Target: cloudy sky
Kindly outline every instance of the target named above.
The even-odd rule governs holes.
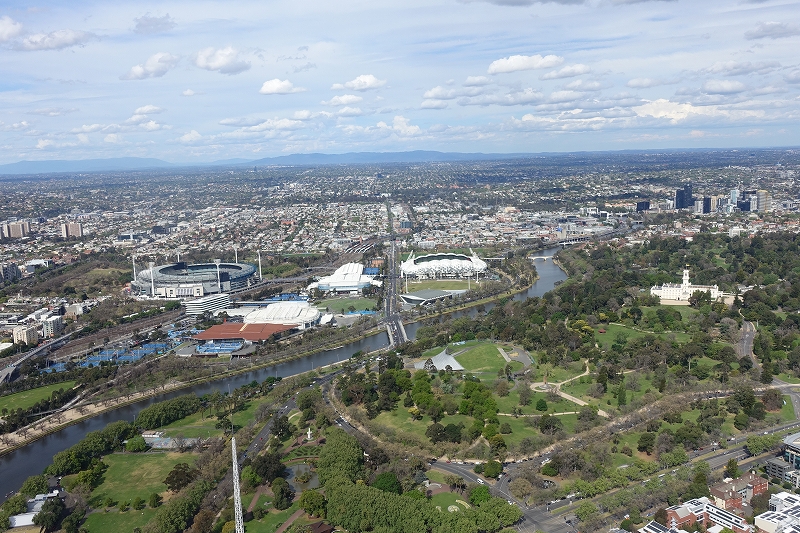
[[[483,0],[325,1],[307,0],[111,2],[0,1],[0,164],[26,159],[77,159],[128,156],[156,157],[175,162],[207,161],[236,157],[255,158],[301,152],[396,151],[418,149],[470,152],[528,152],[693,147],[800,146],[800,0]]]

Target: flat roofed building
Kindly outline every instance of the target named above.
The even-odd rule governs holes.
[[[12,331],[13,342],[16,344],[23,344],[34,345],[38,343],[39,338],[38,333],[38,329],[36,325],[22,325],[14,328]]]
[[[300,329],[305,329],[313,326],[319,323],[321,317],[321,313],[318,309],[307,302],[299,301],[286,301],[273,303],[263,308],[256,309],[245,315],[243,320],[245,324],[277,324],[288,325]]]
[[[364,274],[364,266],[358,263],[348,263],[341,266],[331,275],[323,277],[317,281],[309,285],[309,290],[316,288],[321,291],[328,292],[351,292],[360,291],[372,285],[377,286],[381,285],[380,281],[374,280],[373,276]]]
[[[268,340],[273,335],[278,335],[284,332],[294,329],[292,326],[279,324],[256,324],[226,323],[224,324],[216,325],[192,337],[197,340],[212,341],[238,340],[256,342]]]
[[[63,317],[59,315],[55,315],[50,317],[49,317],[43,321],[43,336],[46,338],[50,338],[58,336],[63,332],[64,326]]]
[[[187,300],[182,303],[186,309],[186,314],[196,316],[201,315],[207,312],[212,313],[223,310],[231,305],[230,295],[226,293],[222,293],[220,294],[214,294],[192,300]]]

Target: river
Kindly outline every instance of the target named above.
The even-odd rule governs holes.
[[[4,495],[16,491],[29,476],[40,474],[55,454],[77,443],[89,432],[102,429],[109,423],[120,420],[133,420],[137,413],[151,404],[188,393],[200,395],[217,391],[225,392],[256,380],[260,382],[271,376],[287,377],[347,359],[358,350],[370,351],[389,345],[387,332],[381,332],[356,342],[300,359],[164,394],[110,411],[82,421],[35,441],[20,449],[0,457],[0,502]],[[515,295],[514,300],[522,300],[532,297],[540,297],[553,288],[555,284],[566,279],[565,272],[552,261],[552,256],[561,248],[552,248],[535,255],[549,258],[545,261],[535,261],[538,275],[537,281],[526,291]],[[421,322],[405,325],[407,336],[413,341]],[[451,314],[456,317],[467,314],[472,317],[478,314],[476,307]],[[485,311],[490,310],[495,304],[485,304]]]

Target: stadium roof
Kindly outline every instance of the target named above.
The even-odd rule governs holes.
[[[320,311],[306,302],[286,301],[288,302],[278,302],[271,304],[266,307],[250,311],[244,318],[244,322],[250,324],[259,324],[263,323],[280,324],[288,324],[295,325],[311,323],[317,321],[321,315]]]
[[[400,297],[407,303],[414,305],[420,305],[429,303],[438,300],[453,296],[452,292],[440,290],[428,289],[400,295],[402,296]]]
[[[255,324],[225,323],[220,325],[216,325],[192,337],[198,340],[227,340],[240,339],[255,342],[269,339],[271,335],[284,332],[294,328],[294,326],[281,324]]]

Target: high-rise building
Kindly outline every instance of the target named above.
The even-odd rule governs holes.
[[[685,195],[683,189],[677,189],[675,195],[675,209],[681,209],[686,207],[685,202]]]
[[[692,183],[686,183],[683,188],[676,190],[675,197],[675,209],[692,208],[694,205],[694,200],[692,190]]]
[[[711,213],[712,209],[712,198],[710,197],[704,197],[702,200],[702,212],[703,214],[707,214]]]
[[[732,189],[730,192],[730,204],[735,205],[738,203],[739,197],[739,190],[737,189]]]
[[[43,321],[43,336],[47,338],[54,337],[60,335],[64,328],[63,317],[59,315],[55,315],[48,318]]]
[[[12,261],[8,263],[0,263],[0,281],[5,282],[11,282],[15,280],[20,278],[22,274],[18,265]]]
[[[82,237],[84,236],[82,224],[78,222],[66,222],[61,224],[61,233],[63,238],[78,237]]]
[[[636,210],[637,212],[646,211],[650,209],[650,201],[641,201],[636,203]]]
[[[0,230],[2,233],[2,237],[7,238],[22,238],[27,236],[30,232],[30,224],[26,220],[21,222],[13,222],[5,223],[0,226]]]
[[[758,212],[772,212],[772,201],[771,196],[769,192],[765,190],[758,190],[756,194],[757,201],[758,207]]]
[[[36,325],[22,325],[16,327],[12,330],[13,342],[16,344],[21,344],[36,345],[38,342],[38,333]]]

